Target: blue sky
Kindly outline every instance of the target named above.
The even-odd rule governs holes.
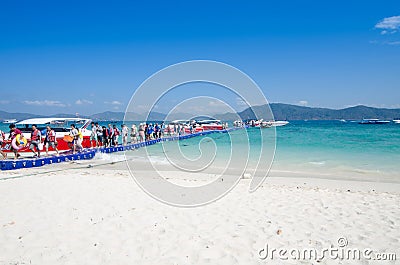
[[[382,107],[400,108],[400,1],[394,1],[229,1],[117,1],[3,1],[0,5],[0,110],[40,114],[73,113],[91,114],[107,110],[123,111],[135,89],[151,74],[169,65],[187,60],[202,59],[221,61],[241,69],[257,82],[270,102],[278,102],[336,108],[360,104]],[[191,97],[191,92],[182,91],[182,97]],[[206,108],[212,112],[218,109]]]

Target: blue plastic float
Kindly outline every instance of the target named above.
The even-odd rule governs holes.
[[[55,164],[69,161],[80,160],[84,160],[91,159],[95,156],[96,150],[89,150],[80,153],[74,154],[61,154],[58,156],[49,157],[32,159],[10,160],[6,160],[0,161],[1,170],[11,170],[24,168],[41,167],[41,166]]]

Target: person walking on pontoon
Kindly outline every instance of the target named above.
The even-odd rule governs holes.
[[[48,151],[50,146],[51,147],[56,151],[57,155],[59,155],[59,152],[57,148],[56,134],[54,130],[49,126],[46,127],[46,132],[44,144],[46,149],[46,156],[48,156]]]
[[[39,145],[41,142],[41,132],[38,130],[36,125],[32,125],[32,129],[30,142],[29,149],[34,153],[34,157],[40,157],[40,149]],[[35,149],[36,147],[37,153],[36,153],[34,149]]]
[[[131,132],[130,136],[131,138],[131,143],[136,143],[137,141],[137,129],[135,124],[133,124],[131,128]]]
[[[70,135],[71,136],[73,137],[72,148],[74,154],[75,154],[77,150],[82,151],[83,149],[82,142],[83,138],[81,132],[77,130],[74,124],[71,124],[71,128]]]
[[[17,128],[16,128],[15,124],[10,124],[9,126],[10,130],[8,140],[10,140],[12,142],[17,135],[19,135],[23,136],[21,131]],[[13,148],[12,144],[10,144],[10,152],[11,150],[14,154],[15,158],[16,159],[20,157],[20,155],[17,150]]]
[[[109,141],[108,129],[104,126],[102,126],[102,133],[103,145],[104,147],[108,147]]]
[[[128,127],[124,124],[121,126],[122,142],[124,146],[126,146],[128,141],[128,135],[129,131]]]
[[[145,140],[145,126],[142,124],[140,124],[139,127],[139,141],[142,142]]]
[[[154,127],[154,132],[153,134],[155,139],[159,139],[161,136],[161,128],[159,124],[157,122]]]
[[[95,147],[94,146],[95,143],[96,147],[98,147],[98,146],[97,129],[94,122],[92,122],[91,125],[91,131],[90,140],[91,148]]]
[[[117,128],[115,124],[114,123],[112,130],[113,128],[113,133],[112,142],[114,146],[117,146],[118,144],[118,138],[120,134],[120,132],[118,128]]]
[[[108,124],[107,133],[108,131],[108,145],[110,148],[112,144],[113,145],[114,144],[113,140],[114,142],[114,130],[111,124]]]
[[[99,147],[103,145],[103,140],[104,142],[103,135],[103,128],[99,125],[100,124],[96,122],[95,124],[97,137],[97,146]]]

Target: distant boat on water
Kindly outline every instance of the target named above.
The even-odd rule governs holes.
[[[400,119],[395,119],[392,121],[396,124],[400,124]]]
[[[386,120],[372,119],[364,119],[358,123],[361,124],[387,124],[391,122]]]
[[[2,122],[8,124],[16,123],[18,121],[15,119],[7,119]]]
[[[272,126],[276,127],[288,125],[287,124],[290,122],[286,121],[272,121],[270,122]]]
[[[234,121],[234,126],[237,127],[241,127],[246,125],[250,127],[271,128],[269,127],[278,127],[287,125],[290,122],[286,121],[274,121],[276,120],[265,121],[262,119],[258,120],[248,120],[242,121],[240,120]]]

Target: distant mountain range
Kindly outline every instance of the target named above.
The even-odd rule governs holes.
[[[356,120],[360,120],[364,118],[393,119],[400,118],[400,109],[374,108],[361,105],[342,109],[317,108],[278,103],[271,103],[270,106],[276,120],[333,120],[337,119]],[[267,105],[261,106],[256,106],[252,108],[248,108],[236,114],[232,113],[229,113],[210,115],[217,119],[226,120],[234,120],[239,116],[243,119],[254,119],[257,112],[259,118],[270,119]],[[90,118],[94,120],[123,120],[124,116],[124,112],[115,112],[107,111],[105,112],[99,113],[87,116],[80,116],[86,118]],[[0,111],[0,120],[11,119],[15,119],[19,120],[37,117],[49,117],[49,116],[31,114],[29,113],[11,113],[3,111]],[[187,119],[196,115],[188,113],[178,113],[168,117],[169,120],[182,119]],[[166,114],[156,112],[152,112],[148,120],[165,120]],[[144,114],[129,113],[128,117],[132,120],[145,120]],[[54,114],[50,117],[74,117],[76,115],[70,114]]]
[[[392,119],[400,118],[400,109],[373,108],[361,105],[342,109],[317,108],[278,103],[270,103],[270,107],[273,113],[275,120],[335,120],[339,119],[354,120],[360,120],[365,118]],[[255,118],[253,111],[258,114],[259,117],[268,117],[268,109],[266,105],[253,107],[252,110],[249,108],[237,114],[243,119],[251,119]],[[237,115],[230,113],[225,113],[227,114],[216,115],[216,119],[227,120],[231,120]]]

